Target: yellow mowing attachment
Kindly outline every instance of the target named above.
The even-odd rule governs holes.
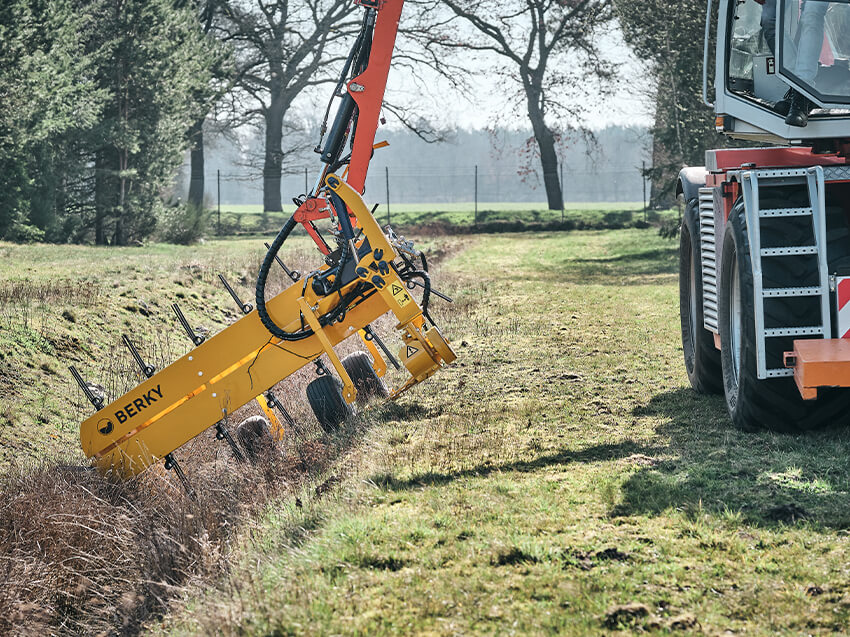
[[[333,174],[325,180],[328,189],[339,196],[356,219],[362,233],[354,243],[357,276],[332,295],[319,296],[307,280],[295,284],[266,302],[266,308],[274,323],[290,333],[309,325],[314,333],[299,341],[284,341],[271,336],[255,311],[241,301],[227,285],[233,297],[247,313],[239,320],[205,342],[188,328],[187,332],[198,346],[165,369],[153,374],[141,385],[105,406],[90,397],[98,412],[81,424],[80,438],[83,451],[99,469],[130,477],[163,460],[180,472],[172,452],[211,427],[219,426],[219,438],[232,442],[219,425],[239,408],[256,399],[268,418],[274,438],[283,438],[284,424],[276,417],[269,400],[281,407],[269,392],[275,385],[308,364],[320,362],[325,355],[342,383],[342,395],[346,403],[353,403],[360,389],[333,348],[357,333],[368,349],[375,376],[383,377],[388,367],[375,342],[387,353],[386,347],[369,326],[388,311],[395,316],[403,344],[397,355],[411,376],[388,394],[391,399],[398,396],[456,359],[454,351],[436,326],[427,327],[423,311],[399,275],[398,253],[357,192]],[[358,285],[362,291],[337,320],[324,326],[319,319],[330,312]],[[77,372],[73,370],[87,396],[91,393]],[[284,409],[284,419],[290,427],[293,422]]]

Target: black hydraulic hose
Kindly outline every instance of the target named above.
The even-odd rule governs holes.
[[[363,43],[370,24],[370,18],[368,12],[364,15],[360,31],[351,50],[350,51],[339,77],[334,93],[338,93],[344,85],[352,65],[356,58],[360,58],[359,54],[362,49]]]
[[[321,134],[317,149],[321,148],[324,139],[324,135],[327,130],[327,125],[334,98],[337,96],[344,85],[352,65],[356,59],[359,59],[359,54],[362,49],[364,40],[370,25],[370,12],[367,11],[363,19],[363,24],[356,40],[349,53],[334,90],[330,99],[327,105],[322,124],[320,128]]]
[[[347,207],[341,197],[331,190],[329,197],[335,211],[336,211],[343,237],[347,243],[354,238],[354,231],[348,211]],[[341,264],[345,259],[340,259]]]
[[[406,282],[413,278],[418,278],[422,280],[423,286],[422,309],[424,315],[432,325],[437,325],[431,317],[428,310],[431,292],[431,282],[430,277],[427,272],[419,270],[414,270],[404,274],[403,280]]]
[[[261,322],[272,335],[285,341],[295,341],[302,340],[313,334],[312,328],[291,333],[285,331],[274,322],[267,311],[265,297],[265,289],[270,269],[282,246],[297,224],[293,216],[288,220],[272,243],[266,255],[259,271],[256,286],[256,307]]]
[[[347,133],[349,126],[356,117],[356,103],[350,92],[346,92],[344,96],[331,128],[327,143],[321,153],[321,161],[326,164],[336,164],[344,148]],[[354,63],[354,75],[360,75],[366,70],[371,55],[375,17],[374,11],[369,10],[366,14],[360,36],[352,51],[357,50]]]
[[[293,215],[286,223],[270,246],[259,272],[256,287],[256,307],[262,323],[272,335],[286,341],[298,341],[313,335],[313,330],[309,328],[296,332],[286,332],[274,322],[267,311],[265,299],[265,289],[269,272],[282,246],[297,224]],[[342,244],[339,260],[336,267],[336,274],[333,285],[328,294],[336,293],[341,289],[343,281],[342,273],[351,253],[349,240],[345,240]],[[335,205],[343,232],[343,236],[347,239],[353,238],[353,229],[345,206],[341,199],[335,193],[331,193],[331,199]],[[319,320],[324,325],[334,320],[337,307]],[[342,307],[346,306],[347,302],[343,299]]]
[[[334,283],[331,289],[328,293],[328,295],[338,292],[342,286],[343,277],[342,276],[345,264],[350,255],[349,241],[345,241],[342,246],[339,260],[336,269]]]

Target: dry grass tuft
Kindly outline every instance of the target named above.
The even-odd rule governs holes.
[[[6,584],[0,591],[0,634],[137,634],[145,621],[162,613],[168,601],[192,580],[216,578],[228,570],[227,550],[235,531],[268,503],[319,476],[346,446],[346,435],[331,441],[304,439],[275,444],[270,438],[261,448],[254,463],[236,463],[225,444],[204,435],[180,451],[180,460],[197,498],[187,497],[176,477],[157,467],[127,483],[59,458],[13,467],[0,477],[0,576]]]

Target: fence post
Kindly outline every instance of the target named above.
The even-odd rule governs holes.
[[[647,209],[646,176],[646,164],[644,160],[642,163],[642,168],[641,172],[643,189],[644,218],[644,222],[647,222],[648,213]]]
[[[391,219],[390,196],[389,175],[388,166],[385,167],[386,187],[387,213],[387,220],[389,226],[391,223]]]
[[[475,165],[474,190],[474,223],[477,224],[478,222],[478,165]]]
[[[217,171],[217,233],[220,237],[221,233],[221,190],[220,186],[221,182],[220,175],[220,168]]]
[[[308,168],[306,167],[304,168],[305,188],[305,196],[309,195],[309,185]]]
[[[561,158],[560,165],[560,176],[561,198],[561,213],[562,211],[561,219],[563,225],[565,214],[565,205],[564,182],[564,163],[563,158]]]

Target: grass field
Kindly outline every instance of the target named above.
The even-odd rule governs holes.
[[[217,561],[216,575],[173,585],[168,615],[147,625],[150,634],[308,635],[313,634],[631,634],[635,632],[774,635],[843,633],[850,617],[850,578],[846,559],[850,518],[850,436],[843,428],[799,437],[740,433],[730,427],[721,398],[698,396],[687,387],[679,341],[676,243],[659,237],[653,229],[443,237],[430,241],[445,251],[434,285],[456,298],[453,307],[434,301],[434,309],[461,356],[457,362],[397,402],[364,413],[337,459],[307,484],[275,498],[205,559]],[[192,248],[157,247],[113,252],[92,249],[0,246],[0,278],[5,286],[23,276],[28,290],[67,277],[70,283],[55,292],[62,301],[28,300],[30,326],[0,333],[6,421],[0,428],[0,445],[22,455],[43,453],[43,444],[75,446],[75,417],[49,401],[71,393],[62,367],[70,358],[94,377],[122,330],[130,330],[154,354],[172,323],[165,310],[176,293],[193,318],[215,329],[227,323],[228,299],[215,287],[215,272],[224,271],[245,291],[262,248],[257,242],[228,241]],[[62,295],[88,281],[98,290],[93,298]],[[286,396],[301,419],[309,418],[298,394]],[[66,353],[65,344],[75,339],[83,354]],[[301,243],[292,260],[299,264],[307,254]],[[5,321],[15,318],[4,299]],[[142,302],[153,312],[141,317]],[[36,417],[47,408],[47,423]]]
[[[446,232],[470,232],[478,224],[479,230],[492,231],[487,225],[495,225],[497,229],[508,222],[529,225],[549,224],[567,222],[569,228],[596,228],[627,227],[644,220],[643,204],[632,202],[603,202],[585,203],[567,202],[565,212],[548,210],[546,203],[513,203],[509,202],[479,203],[477,217],[473,202],[438,204],[391,204],[388,215],[386,203],[379,206],[376,215],[382,224],[390,223],[399,229],[420,228],[440,229]],[[286,213],[271,213],[263,214],[261,206],[243,205],[222,206],[221,219],[222,234],[252,234],[270,228],[279,227],[295,207],[290,205]],[[660,213],[651,210],[646,216],[650,222],[673,214],[670,210]],[[211,216],[211,231],[217,231],[217,215],[214,211]]]
[[[622,231],[479,238],[443,266],[443,287],[459,299],[454,308],[440,312],[461,353],[460,361],[407,398],[369,414],[371,429],[336,476],[341,482],[332,495],[307,492],[271,508],[235,552],[236,567],[218,588],[195,590],[160,630],[236,634],[562,634],[589,635],[681,630],[711,634],[828,634],[846,629],[850,602],[846,556],[850,478],[845,460],[850,440],[843,430],[798,437],[739,433],[730,428],[721,398],[698,396],[687,387],[679,347],[675,245],[646,231]]]

